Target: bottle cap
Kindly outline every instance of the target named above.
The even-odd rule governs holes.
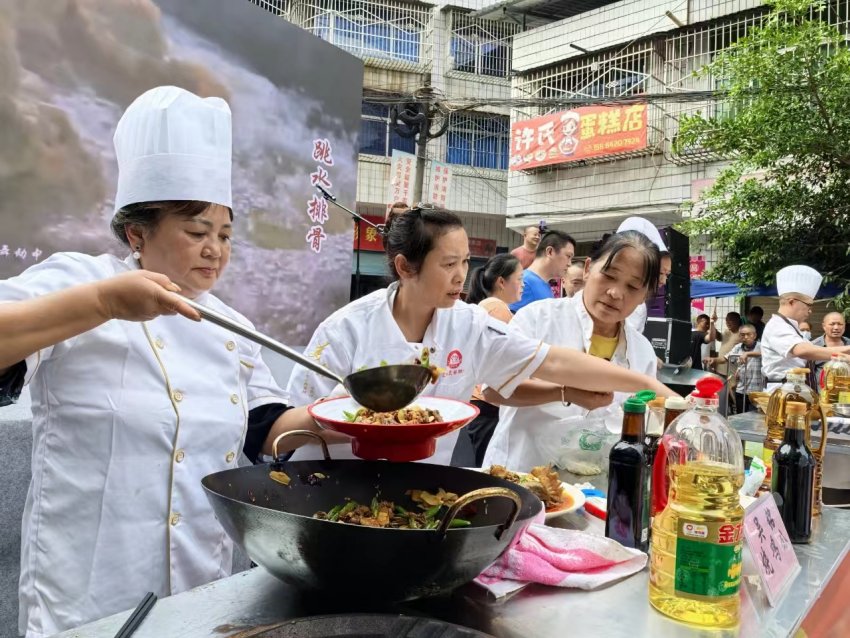
[[[809,369],[807,368],[791,368],[793,369],[789,370],[787,374],[804,375],[808,375],[809,373]]]
[[[642,390],[627,399],[624,404],[623,407],[624,412],[644,414],[646,412],[647,402],[651,401],[656,398],[655,392],[648,390]]]
[[[719,378],[712,376],[705,376],[696,381],[696,390],[691,396],[695,398],[708,399],[717,398],[717,393],[724,387],[724,382]]]
[[[792,415],[805,415],[808,410],[808,405],[804,403],[800,402],[788,402],[786,405],[786,413]]]
[[[665,409],[682,411],[688,410],[690,406],[684,398],[680,397],[670,397],[666,399],[666,400],[664,405]]]

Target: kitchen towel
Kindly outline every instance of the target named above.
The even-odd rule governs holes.
[[[512,593],[531,583],[591,590],[639,572],[645,567],[648,555],[638,550],[624,547],[611,539],[581,531],[550,527],[534,522],[515,539],[514,543],[491,565],[476,578],[475,582],[486,589],[498,599]]]

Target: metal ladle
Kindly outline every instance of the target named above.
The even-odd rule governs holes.
[[[432,379],[431,370],[425,366],[414,364],[387,365],[366,369],[347,375],[344,379],[325,367],[274,339],[194,301],[183,297],[183,300],[200,314],[202,318],[244,337],[344,386],[357,403],[376,412],[391,412],[405,407],[415,400]]]

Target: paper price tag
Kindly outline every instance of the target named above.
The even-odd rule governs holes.
[[[771,606],[776,606],[782,595],[801,569],[792,544],[789,539],[772,494],[768,493],[759,498],[757,502],[746,510],[744,521],[744,535],[758,570],[760,578],[764,585],[768,600]]]

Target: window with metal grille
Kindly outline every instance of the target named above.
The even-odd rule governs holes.
[[[405,138],[400,136],[392,130],[389,114],[389,106],[382,103],[363,101],[362,106],[362,111],[360,141],[360,153],[387,157],[391,156],[393,148],[410,153],[415,153],[415,140],[411,138]]]
[[[360,57],[381,58],[419,64],[422,60],[422,50],[425,39],[425,32],[430,20],[430,10],[419,6],[400,2],[386,3],[358,0],[326,0],[322,2],[305,2],[300,4],[300,10],[303,15],[301,26],[321,38]]]
[[[450,13],[451,23],[450,55],[453,70],[498,77],[509,77],[511,68],[512,38],[520,29],[519,25],[507,22],[475,19],[466,14],[454,11]]]
[[[276,15],[289,19],[290,13],[290,0],[250,0],[251,2]]]
[[[446,161],[449,163],[484,168],[507,170],[510,139],[510,117],[504,115],[457,111],[451,114],[449,126],[446,134],[447,148]]]

